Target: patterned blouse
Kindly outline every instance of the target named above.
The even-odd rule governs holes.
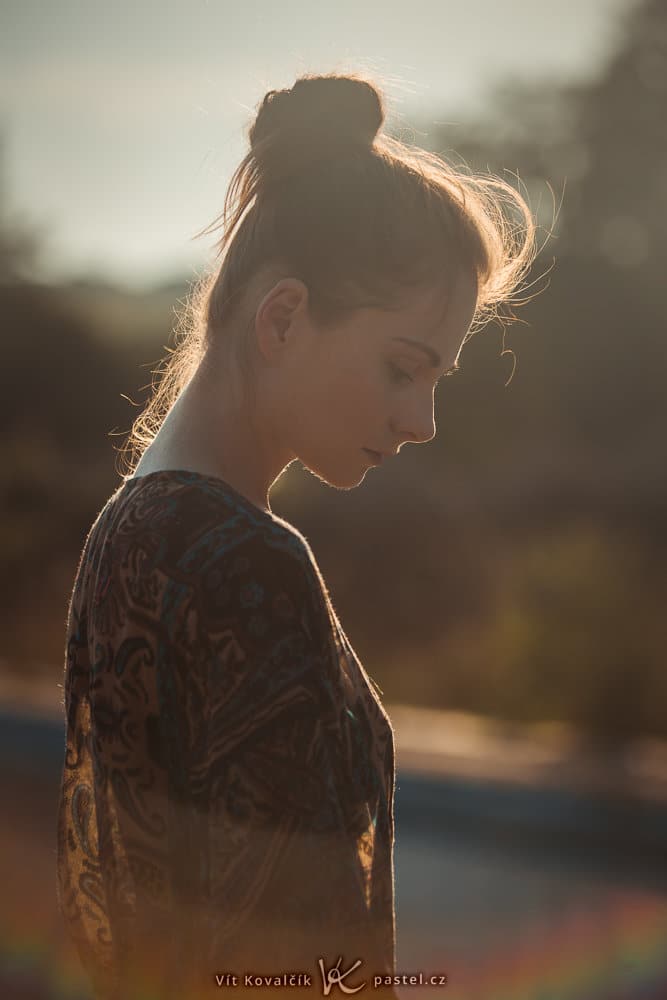
[[[187,471],[164,470],[125,480],[100,511],[85,540],[68,609],[64,693],[66,740],[57,822],[57,894],[59,907],[96,994],[102,1000],[153,1000],[209,998],[223,986],[229,996],[341,995],[366,981],[365,994],[396,996],[388,984],[395,973],[394,838],[394,734],[386,712],[342,629],[309,544],[291,524],[257,507],[221,479]]]

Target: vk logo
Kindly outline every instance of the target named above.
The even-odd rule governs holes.
[[[353,994],[362,989],[366,985],[365,981],[353,988],[345,985],[344,980],[361,964],[362,960],[358,959],[348,970],[341,972],[339,968],[342,960],[341,956],[335,966],[331,969],[325,972],[324,962],[322,958],[318,959],[322,979],[323,995],[328,996],[333,985],[338,985],[341,990],[347,994]]]

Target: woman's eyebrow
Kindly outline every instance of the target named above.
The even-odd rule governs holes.
[[[413,339],[401,336],[397,336],[392,339],[407,343],[420,349],[427,354],[431,362],[431,367],[439,367],[441,363],[441,356],[434,348],[427,344]],[[445,374],[461,370],[457,361],[447,371]]]

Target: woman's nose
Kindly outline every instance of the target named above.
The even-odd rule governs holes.
[[[417,408],[412,408],[409,413],[404,413],[396,423],[398,429],[397,434],[398,438],[419,443],[425,443],[435,438],[436,430],[432,398],[428,405]]]

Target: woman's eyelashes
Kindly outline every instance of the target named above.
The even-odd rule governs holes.
[[[407,373],[389,361],[388,365],[391,375],[392,381],[399,383],[411,382],[415,380]]]
[[[390,372],[392,381],[399,384],[404,384],[407,382],[413,382],[414,378],[391,362],[387,362]],[[440,376],[434,384],[434,388],[440,384],[444,378],[457,374],[462,370],[458,368],[453,368]]]

